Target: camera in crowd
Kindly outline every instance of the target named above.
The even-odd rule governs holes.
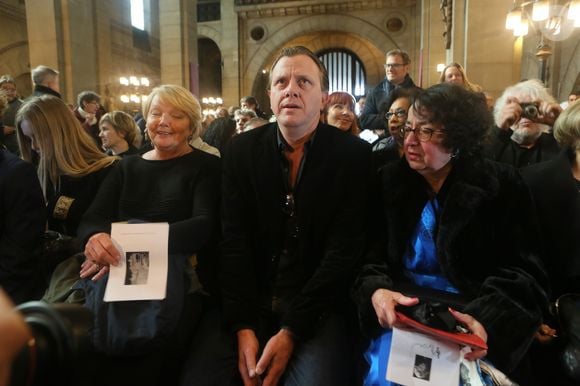
[[[91,367],[93,362],[90,358],[94,353],[88,337],[88,331],[92,323],[92,316],[90,311],[79,305],[67,304],[56,304],[52,305],[42,302],[35,301],[21,304],[17,308],[30,328],[33,338],[29,343],[20,353],[13,363],[10,386],[20,385],[33,386],[55,385],[68,386],[77,385],[81,386],[90,385],[90,374],[94,371]]]
[[[540,114],[539,109],[539,107],[537,103],[520,103],[520,104],[522,111],[521,117],[526,118],[534,122],[536,122]]]

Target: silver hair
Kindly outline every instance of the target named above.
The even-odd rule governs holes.
[[[517,98],[525,95],[536,101],[541,101],[549,103],[556,103],[555,99],[548,91],[540,81],[536,79],[530,79],[513,85],[506,88],[501,96],[497,100],[494,107],[494,118],[496,125],[500,124],[501,113],[507,103],[508,98],[513,97]]]

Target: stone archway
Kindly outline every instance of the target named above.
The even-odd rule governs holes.
[[[215,28],[206,25],[198,24],[197,30],[198,38],[207,38],[212,40],[218,47],[221,52],[222,48],[222,35],[221,31]]]
[[[262,71],[269,68],[270,64],[281,47],[291,45],[303,45],[316,52],[324,49],[337,48],[347,48],[359,57],[365,65],[368,85],[374,85],[384,78],[384,53],[390,49],[398,47],[397,42],[384,30],[360,18],[346,15],[333,15],[333,17],[307,16],[298,19],[285,25],[265,38],[253,52],[249,53],[244,65],[241,80],[242,90],[252,90],[252,94],[256,96],[263,95],[264,76]]]
[[[203,37],[198,37],[198,59],[199,67],[198,71],[199,77],[199,97],[222,97],[222,58],[221,51],[215,41],[209,38]]]

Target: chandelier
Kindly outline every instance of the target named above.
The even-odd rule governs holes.
[[[566,1],[567,2],[534,0],[521,2],[515,1],[511,10],[507,14],[505,27],[509,30],[513,30],[514,36],[524,36],[528,34],[530,26],[541,33],[542,36],[552,41],[561,41],[566,39],[573,33],[575,28],[580,27],[580,0]]]

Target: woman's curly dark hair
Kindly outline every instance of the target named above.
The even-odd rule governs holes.
[[[422,116],[429,121],[442,124],[445,130],[445,136],[442,144],[447,148],[456,152],[457,158],[481,156],[488,131],[494,121],[487,107],[485,98],[483,94],[469,91],[457,85],[442,83],[421,91],[413,99],[412,104],[415,114]]]

